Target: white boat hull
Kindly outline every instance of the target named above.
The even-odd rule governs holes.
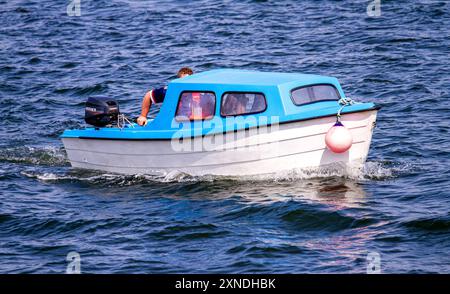
[[[342,122],[351,131],[353,138],[353,144],[349,151],[341,154],[334,153],[327,149],[325,142],[325,134],[335,121],[335,117],[327,117],[295,122],[285,123],[270,127],[266,130],[257,129],[212,135],[185,140],[181,143],[177,140],[119,140],[97,139],[63,138],[63,142],[69,159],[74,168],[97,170],[125,174],[164,174],[176,171],[193,175],[220,175],[233,176],[267,174],[296,169],[323,167],[327,165],[338,163],[352,164],[363,164],[367,158],[377,114],[376,110],[366,111],[342,115]],[[194,146],[195,148],[181,148],[187,146]]]

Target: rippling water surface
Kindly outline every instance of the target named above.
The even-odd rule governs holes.
[[[255,1],[158,1],[81,0],[81,17],[68,17],[66,11],[67,1],[0,1],[0,269],[0,273],[64,273],[67,265],[66,256],[71,250],[80,253],[82,273],[255,273],[366,273],[368,251],[380,253],[382,273],[450,273],[450,135],[450,81],[450,3],[446,1],[382,1],[381,18],[367,17],[366,10],[369,1]],[[362,172],[344,172],[340,170],[294,171],[269,177],[233,178],[195,177],[172,173],[164,177],[124,176],[71,170],[59,137],[64,129],[83,127],[83,103],[89,95],[107,95],[118,100],[125,112],[138,115],[141,97],[150,87],[164,85],[181,66],[191,66],[197,71],[226,67],[275,71],[312,73],[337,76],[349,96],[359,101],[374,101],[382,106],[367,165]]]

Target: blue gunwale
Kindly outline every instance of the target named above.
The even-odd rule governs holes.
[[[267,126],[276,123],[282,124],[336,115],[341,106],[337,101],[323,101],[297,106],[291,101],[291,90],[303,86],[317,84],[331,84],[337,89],[341,97],[346,97],[337,79],[332,77],[290,73],[275,73],[224,69],[204,72],[170,82],[167,89],[166,98],[156,118],[145,127],[135,126],[134,128],[129,126],[122,129],[116,128],[96,128],[90,127],[83,129],[65,130],[60,138],[106,139],[119,140],[169,140],[175,138],[188,138],[230,132],[257,127]],[[193,122],[176,122],[174,119],[179,97],[183,91],[201,91],[214,92],[216,96],[216,104],[215,117],[202,123],[197,121]],[[220,116],[221,97],[227,92],[259,92],[265,95],[267,102],[267,107],[264,112],[242,116],[243,120],[231,122],[229,118]],[[380,109],[376,104],[370,103],[359,103],[347,106],[343,110],[341,114],[367,111]],[[258,124],[258,120],[263,116],[269,119]],[[278,117],[274,122],[271,117]]]

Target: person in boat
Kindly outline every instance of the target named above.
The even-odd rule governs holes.
[[[166,94],[167,86],[165,87],[153,89],[147,92],[144,97],[142,102],[141,113],[136,122],[141,126],[145,126],[147,123],[147,116],[149,112],[150,108],[152,104],[161,103],[163,102]],[[179,70],[177,74],[177,78],[182,78],[193,74],[193,70],[187,67],[184,67]]]
[[[182,121],[185,120],[193,121],[194,120],[200,120],[209,119],[214,116],[215,107],[215,103],[214,99],[211,99],[211,93],[199,92],[191,92],[189,93],[184,93],[181,98],[179,104],[177,114],[177,119]]]
[[[246,112],[246,107],[248,100],[245,96],[244,94],[229,94],[224,104],[223,111],[224,115],[238,115],[242,114]]]

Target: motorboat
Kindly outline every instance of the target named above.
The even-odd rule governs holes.
[[[268,174],[297,169],[309,169],[336,164],[353,165],[363,165],[367,158],[378,111],[380,107],[371,102],[356,102],[346,97],[337,79],[333,77],[307,74],[269,72],[229,69],[218,69],[195,74],[171,81],[168,85],[165,99],[157,116],[145,126],[139,126],[120,113],[118,103],[108,98],[92,97],[86,102],[86,122],[92,125],[82,129],[65,130],[61,136],[68,158],[73,168],[96,170],[124,174],[164,174],[178,172],[194,175],[215,175],[234,176]],[[344,126],[351,144],[343,150],[337,151],[330,146],[328,135],[335,125]]]

